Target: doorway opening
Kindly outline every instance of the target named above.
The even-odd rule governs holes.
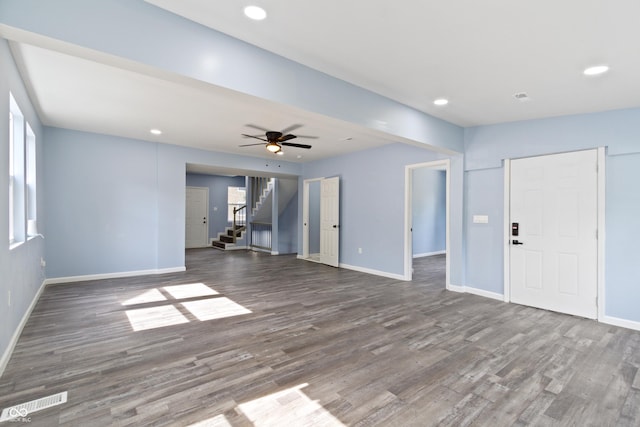
[[[340,230],[339,217],[340,213],[339,202],[339,177],[319,178],[303,180],[303,249],[300,258],[337,267],[339,266],[339,240]]]
[[[404,279],[410,281],[415,278],[443,288],[450,289],[450,261],[448,252],[450,247],[450,159],[436,161],[405,166],[405,239],[404,262]]]

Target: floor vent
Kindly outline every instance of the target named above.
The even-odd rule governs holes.
[[[31,401],[10,407],[3,410],[0,416],[0,422],[18,418],[24,418],[35,412],[67,402],[67,391]]]

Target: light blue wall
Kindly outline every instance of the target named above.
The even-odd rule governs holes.
[[[353,123],[400,137],[458,152],[463,150],[463,130],[459,127],[348,83],[187,20],[140,0],[113,0],[107,1],[61,0],[46,3],[39,0],[1,0],[0,5],[0,20],[7,25],[145,64],[170,73],[188,77],[240,92]],[[211,67],[212,62],[223,66]]]
[[[472,258],[467,257],[465,266],[466,270],[466,286],[477,288],[500,294],[503,294],[502,266],[503,248],[502,236],[503,222],[503,170],[499,168],[470,171],[465,172],[465,207],[466,211],[465,222],[466,250],[468,254],[473,254]],[[490,221],[486,224],[474,224],[472,220],[473,215],[486,215]]]
[[[412,205],[413,255],[428,254],[446,250],[446,172],[431,169],[426,167],[413,169]]]
[[[606,268],[605,313],[610,316],[618,318],[640,321],[640,248],[638,244],[640,237],[640,191],[637,187],[640,183],[640,153],[623,155],[609,156],[606,165],[607,176],[606,189]],[[637,141],[637,150],[640,151],[640,137]]]
[[[390,144],[385,146],[325,160],[304,164],[304,179],[340,176],[340,263],[400,275],[404,274],[404,240],[405,166],[439,159],[444,156],[430,151],[403,144]],[[460,158],[452,158],[452,247],[450,253],[452,265],[452,283],[459,284],[463,281],[461,228],[462,200],[462,163]],[[362,248],[364,253],[358,254],[358,248]]]
[[[245,187],[246,176],[237,176],[233,177],[197,174],[188,173],[186,177],[186,186],[207,187],[209,191],[209,238],[217,238],[219,232],[224,232],[226,227],[233,225],[228,220],[227,214],[228,198],[228,187]]]
[[[300,165],[286,162],[266,162],[262,159],[205,151],[170,145],[54,128],[46,128],[45,173],[50,192],[45,199],[47,211],[47,227],[52,231],[46,240],[47,254],[50,258],[47,268],[47,277],[54,278],[148,270],[174,269],[184,267],[186,163],[232,167],[264,173],[275,172],[294,175],[300,174]]]
[[[290,254],[298,252],[297,244],[298,238],[297,234],[298,230],[298,198],[294,196],[280,214],[278,221],[278,230],[279,234],[278,239],[278,247],[277,249],[279,254]]]
[[[39,232],[46,235],[47,231],[43,222],[45,212],[43,200],[46,192],[42,161],[43,135],[41,125],[21,80],[5,39],[0,39],[0,118],[0,191],[0,263],[0,372],[3,368],[2,363],[8,355],[7,351],[12,338],[44,280],[44,273],[40,266],[40,261],[44,256],[44,240],[40,237],[32,238],[10,250],[9,245],[9,208],[8,204],[9,196],[9,93],[12,93],[25,118],[30,125],[36,137],[37,173],[37,214]]]
[[[309,184],[309,222],[308,226],[309,234],[309,254],[316,254],[320,253],[320,187],[321,189],[320,181],[311,181]]]
[[[640,240],[638,190],[640,178],[640,139],[640,108],[630,109],[477,127],[465,129],[465,223],[467,286],[499,293],[504,292],[502,243],[504,239],[502,209],[504,199],[502,158],[515,158],[593,148],[607,146],[606,175],[606,206],[605,315],[640,322],[640,311],[636,308],[640,302],[640,290],[636,278],[640,277],[640,248],[633,243]],[[471,224],[473,214],[489,214],[490,224]],[[492,252],[488,255],[486,242],[492,242]]]

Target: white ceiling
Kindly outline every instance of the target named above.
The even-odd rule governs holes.
[[[253,22],[242,15],[242,8],[248,1],[174,0],[146,0],[182,16],[458,125],[469,126],[640,106],[640,56],[638,52],[640,4],[637,0],[564,0],[560,2],[548,0],[449,0],[406,0],[401,3],[379,0],[321,1],[253,0],[268,10],[266,21]],[[313,139],[291,141],[314,145],[311,150],[288,148],[282,159],[300,163],[394,142],[388,135],[340,121],[182,77],[166,75],[119,59],[46,40],[12,38],[11,48],[43,123],[47,125],[260,157],[274,158],[260,146],[241,148],[237,145],[260,141],[241,138],[240,133],[259,134],[247,123],[279,131],[293,124],[304,124],[293,133],[319,136]],[[596,78],[581,75],[586,65],[608,63],[611,72]],[[451,102],[446,107],[435,107],[432,102],[437,97],[447,97]],[[525,91],[531,99],[526,102],[517,101],[513,94]],[[157,126],[164,134],[154,138],[147,131]]]

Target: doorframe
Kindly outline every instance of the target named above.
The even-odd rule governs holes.
[[[413,172],[415,169],[428,168],[436,170],[444,170],[446,175],[446,187],[445,191],[446,195],[446,206],[445,257],[445,282],[447,290],[451,290],[450,275],[450,236],[451,218],[450,203],[451,199],[450,195],[451,185],[451,162],[449,158],[435,161],[408,165],[405,165],[405,200],[404,207],[405,211],[404,228],[405,241],[404,250],[404,276],[402,280],[411,281],[413,276],[412,267],[413,262],[412,245],[412,208]]]
[[[299,257],[305,260],[309,258],[309,214],[310,216],[309,207],[309,184],[312,182],[321,181],[325,179],[325,177],[316,178],[308,179],[303,180],[303,225],[302,236],[303,246],[302,255]]]
[[[597,147],[597,182],[596,186],[597,198],[597,289],[596,305],[597,307],[597,321],[603,322],[605,315],[604,311],[605,303],[605,222],[606,172],[606,147]],[[511,285],[510,280],[510,235],[511,231],[510,222],[510,209],[511,199],[510,191],[511,161],[519,158],[504,159],[504,233],[503,260],[504,268],[504,302],[510,302],[510,289]],[[542,156],[558,154],[563,154],[562,153],[550,153],[539,155]],[[577,151],[587,151],[592,149]]]

